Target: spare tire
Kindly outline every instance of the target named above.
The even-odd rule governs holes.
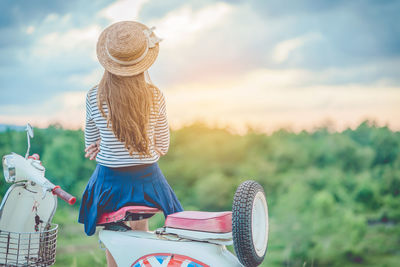
[[[254,181],[249,180],[242,183],[238,188],[234,196],[232,211],[232,231],[234,247],[237,257],[242,264],[247,267],[251,267],[260,265],[264,259],[267,249],[269,224],[268,223],[268,208],[264,191],[261,185]]]

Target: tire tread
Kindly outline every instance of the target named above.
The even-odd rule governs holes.
[[[260,191],[264,193],[262,186],[253,180],[249,180],[242,183],[235,192],[232,208],[232,232],[235,252],[239,260],[244,266],[249,267],[257,266],[262,263],[265,256],[265,253],[261,258],[257,255],[253,247],[252,230],[251,228],[252,224],[252,210],[254,197]]]

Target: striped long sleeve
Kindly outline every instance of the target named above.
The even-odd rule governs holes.
[[[90,91],[89,91],[86,97],[86,114],[85,129],[84,133],[85,139],[85,146],[86,148],[90,145],[94,143],[98,140],[100,139],[100,132],[92,118],[92,113],[90,97]]]
[[[160,109],[156,123],[155,130],[155,143],[156,149],[162,154],[160,155],[164,155],[168,152],[170,140],[170,135],[168,121],[167,122],[166,105],[164,96],[160,91],[159,109]]]

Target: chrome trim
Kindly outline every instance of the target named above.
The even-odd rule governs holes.
[[[55,202],[53,211],[52,212],[50,216],[49,217],[48,224],[51,224],[51,222],[53,218],[53,216],[54,216],[58,205],[58,201],[57,196],[52,194],[52,192],[47,192],[50,193],[54,196],[53,197]]]

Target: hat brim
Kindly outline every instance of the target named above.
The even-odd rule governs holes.
[[[139,62],[135,64],[131,65],[123,65],[115,62],[107,56],[106,47],[106,38],[109,30],[112,25],[104,30],[101,34],[98,40],[96,50],[98,59],[101,65],[108,71],[116,75],[121,76],[133,76],[141,73],[145,71],[153,64],[156,59],[158,55],[159,49],[159,44],[157,43],[154,48],[149,48],[147,53],[145,57]],[[135,23],[139,25],[143,30],[148,30],[148,27],[140,23],[131,21],[126,21],[126,23]],[[154,33],[151,34],[154,35]]]

